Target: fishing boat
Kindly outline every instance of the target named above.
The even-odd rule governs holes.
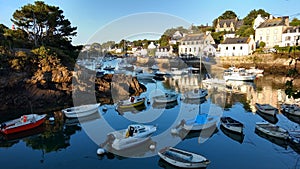
[[[230,117],[221,117],[220,122],[221,122],[221,126],[222,126],[226,129],[233,132],[239,133],[243,133],[243,131],[244,125],[240,122]]]
[[[128,109],[144,105],[144,103],[146,99],[145,97],[135,96],[130,96],[129,99],[120,101],[117,104],[116,110],[117,108],[117,110],[122,109]]]
[[[198,88],[200,89],[195,89],[184,93],[182,97],[182,99],[202,99],[206,97],[208,95],[208,91],[205,89]]]
[[[256,115],[257,114],[266,121],[267,121],[273,124],[276,124],[279,120],[276,115],[272,115],[263,113],[259,111],[256,111]]]
[[[165,94],[152,97],[154,103],[167,103],[176,102],[177,100],[178,94],[172,93],[165,93]]]
[[[288,145],[288,141],[285,139],[283,139],[281,138],[268,135],[267,134],[262,132],[258,130],[255,130],[255,133],[259,136],[271,142],[272,143],[273,143],[285,149],[287,149]]]
[[[10,134],[28,130],[39,126],[45,121],[46,115],[46,114],[39,115],[37,114],[27,114],[29,115],[24,115],[19,118],[5,122],[0,125],[0,131],[5,134]]]
[[[129,125],[127,129],[123,129],[121,130],[115,131],[108,133],[107,138],[107,140],[100,146],[103,147],[107,143],[111,143],[111,147],[116,150],[123,150],[137,145],[146,142],[157,129],[157,127],[153,125],[133,124],[131,125]]]
[[[62,111],[65,115],[66,117],[71,118],[75,118],[80,117],[87,116],[96,112],[97,110],[98,112],[98,108],[100,105],[100,103],[95,103],[97,104],[92,104],[77,106],[64,109]]]
[[[263,69],[259,69],[254,67],[250,67],[250,68],[245,70],[247,71],[245,72],[255,74],[258,76],[259,76],[263,75],[264,71]]]
[[[102,69],[107,71],[111,71],[115,70],[115,67],[110,65],[106,66]]]
[[[259,112],[260,111],[262,113],[263,113],[275,116],[275,115],[278,111],[278,109],[274,107],[269,104],[263,104],[255,103],[255,106]]]
[[[170,164],[178,167],[185,168],[203,168],[207,167],[210,163],[210,160],[209,160],[203,156],[202,155],[191,152],[186,151],[172,147],[166,147],[158,151],[158,156],[159,154],[160,158],[164,160]]]
[[[257,122],[255,128],[255,130],[257,130],[267,135],[274,137],[283,139],[287,139],[289,136],[289,135],[288,131],[276,125],[266,122]]]
[[[218,121],[218,117],[216,116],[212,116],[208,117],[208,114],[199,114],[194,118],[186,120],[182,120],[180,124],[178,125],[181,126],[186,130],[194,131],[199,130],[204,130],[214,126],[216,126],[216,125]]]

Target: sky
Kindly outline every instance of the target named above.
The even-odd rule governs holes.
[[[263,9],[271,14],[275,16],[290,16],[290,19],[294,17],[300,18],[300,0],[184,0],[104,0],[43,0],[47,4],[57,6],[64,11],[63,15],[70,20],[72,26],[77,27],[77,36],[73,38],[72,45],[89,44],[95,42],[102,43],[111,40],[118,42],[123,39],[133,40],[138,39],[158,39],[166,29],[182,26],[186,28],[191,25],[212,25],[212,21],[227,10],[231,10],[235,12],[240,19],[244,18],[252,9]],[[10,27],[14,24],[10,20],[14,12],[25,5],[34,3],[34,0],[0,0],[0,23]]]

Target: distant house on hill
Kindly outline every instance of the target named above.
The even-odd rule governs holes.
[[[205,32],[207,33],[193,34],[189,34],[182,38],[178,47],[179,51],[178,52],[180,57],[192,57],[199,56],[202,54],[203,50],[207,45],[211,44],[215,44],[215,42],[210,32]]]
[[[218,45],[218,49],[219,51],[218,56],[243,56],[250,55],[254,52],[256,48],[255,46],[255,42],[253,38],[253,35],[249,36],[251,37],[242,37],[226,38],[222,43]]]
[[[277,45],[281,46],[282,42],[282,35],[283,31],[287,29],[289,26],[289,17],[287,16],[275,18],[271,15],[270,15],[269,19],[262,23],[256,28],[255,33],[255,41],[257,46],[258,46],[260,42],[265,42],[266,46],[264,47],[268,48],[272,48],[276,45]]]
[[[256,30],[261,24],[267,20],[267,18],[261,16],[261,14],[258,14],[254,21],[253,25],[253,29]]]
[[[219,19],[218,18],[217,23],[215,28],[216,32],[226,31],[227,32],[234,32],[238,29],[243,25],[243,20],[238,20],[237,16],[236,18],[232,19]]]

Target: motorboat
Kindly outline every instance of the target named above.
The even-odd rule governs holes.
[[[275,116],[278,111],[278,109],[274,107],[269,104],[263,104],[255,103],[255,105],[256,109],[262,113]]]
[[[44,122],[46,118],[46,114],[39,115],[37,114],[29,114],[27,115],[23,115],[19,118],[1,123],[0,127],[0,131],[5,134],[10,134],[28,130],[39,126]]]
[[[107,141],[104,143],[111,143],[111,147],[116,150],[123,150],[128,148],[133,147],[139,144],[146,142],[157,129],[158,128],[154,125],[133,124],[132,124],[128,126],[128,128],[108,133],[107,137],[108,137]],[[101,147],[102,147],[105,145],[103,144]]]
[[[210,160],[201,155],[196,153],[190,152],[172,147],[166,147],[158,151],[158,156],[159,154],[160,158],[172,165],[182,168],[203,168],[207,167],[210,163]]]
[[[164,93],[164,94],[152,97],[154,103],[166,103],[177,102],[178,94],[174,93]]]
[[[202,130],[207,129],[211,127],[216,126],[216,125],[218,121],[218,117],[216,116],[208,116],[208,114],[199,114],[194,118],[186,120],[185,119],[181,121],[179,125],[180,125],[186,130],[193,131],[198,130]]]
[[[100,105],[100,103],[95,103],[97,104],[90,104],[78,106],[67,108],[62,110],[62,111],[65,115],[66,117],[71,118],[75,118],[80,117],[87,116],[96,112],[97,110],[98,112],[98,108]]]
[[[122,109],[128,109],[140,106],[144,104],[146,99],[145,97],[135,96],[130,96],[129,99],[120,101],[117,104],[116,110],[117,108],[117,110]]]
[[[208,94],[208,93],[207,89],[203,89],[199,88],[200,89],[194,89],[190,91],[186,92],[183,94],[182,99],[201,99],[205,98]]]
[[[247,73],[245,69],[243,68],[230,68],[227,70],[225,70],[223,76],[224,80],[230,80],[247,81],[254,81],[256,78],[256,74],[251,73]]]

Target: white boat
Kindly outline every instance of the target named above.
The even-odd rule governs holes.
[[[73,118],[87,116],[96,112],[97,110],[98,112],[98,108],[100,105],[100,103],[95,103],[97,104],[92,104],[77,106],[64,109],[62,111],[65,115],[65,116],[69,118]]]
[[[167,103],[176,102],[177,100],[178,94],[172,93],[165,93],[165,94],[152,97],[154,103]]]
[[[207,78],[203,80],[202,79],[202,83],[210,85],[221,85],[225,86],[226,82],[227,81],[223,79],[213,78]]]
[[[179,70],[178,68],[174,67],[172,67],[170,71],[170,74],[173,76],[179,76],[185,74],[189,73],[188,72],[188,70]]]
[[[208,117],[208,114],[199,114],[194,118],[186,120],[182,120],[181,122],[181,126],[183,123],[183,127],[186,130],[194,131],[199,130],[204,130],[214,126],[216,126],[216,125],[218,121],[218,117],[216,116],[212,116]]]
[[[144,105],[144,103],[146,99],[145,97],[135,96],[130,96],[129,99],[120,101],[117,104],[116,110],[117,108],[117,110],[121,109],[125,109],[132,108],[139,106]]]
[[[186,151],[179,149],[171,147],[166,147],[158,151],[158,156],[159,154],[160,158],[164,160],[170,164],[178,167],[185,168],[203,168],[207,167],[210,163],[210,162],[208,159],[201,155],[191,152]]]
[[[280,107],[281,111],[285,112],[292,115],[300,116],[300,106],[296,104],[282,104]]]
[[[263,69],[259,69],[254,67],[250,67],[250,69],[246,69],[247,74],[248,73],[252,73],[258,75],[263,75],[264,71]]]
[[[147,141],[151,136],[157,129],[157,127],[153,125],[131,124],[133,125],[129,125],[127,129],[124,129],[108,133],[108,138],[112,138],[112,142],[111,147],[115,149],[116,150],[123,150],[137,145]]]
[[[243,68],[230,68],[227,70],[225,70],[223,76],[224,80],[230,80],[247,81],[251,81],[255,80],[256,76],[256,74],[251,73],[247,73],[245,69]]]
[[[221,126],[226,129],[233,132],[239,133],[243,133],[243,131],[244,125],[240,122],[230,117],[221,117],[220,122],[221,122]]]
[[[262,113],[264,113],[270,115],[275,116],[278,111],[278,109],[274,107],[269,104],[263,104],[255,103],[255,107],[258,108],[256,109]]]
[[[266,122],[257,122],[255,128],[257,130],[265,134],[270,136],[279,138],[283,139],[287,139],[289,136],[289,135],[288,131],[273,124]]]
[[[205,89],[204,89],[198,88],[200,89],[195,89],[184,93],[182,99],[201,99],[205,98],[208,94],[208,91]]]

